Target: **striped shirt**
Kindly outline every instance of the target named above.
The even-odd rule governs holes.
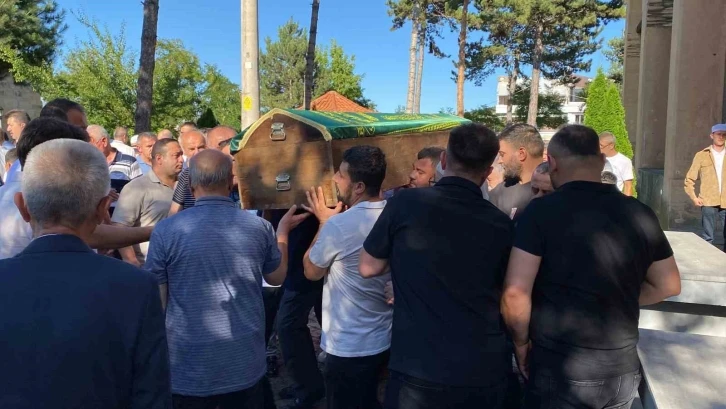
[[[224,197],[204,197],[198,199],[195,206],[157,224],[152,234],[145,269],[157,275],[161,284],[167,283],[169,296],[166,317],[166,325],[171,365],[172,393],[190,396],[206,396],[224,394],[246,389],[256,384],[266,372],[264,331],[265,321],[261,289],[262,275],[273,272],[280,265],[281,257],[271,223],[236,207],[231,199]]]
[[[118,151],[117,151],[113,161],[109,163],[110,179],[124,180],[129,181],[142,175],[141,169],[133,156],[126,155]]]
[[[194,207],[196,200],[191,191],[190,173],[189,168],[185,168],[179,175],[177,184],[174,191],[173,202],[182,205],[182,210]],[[242,208],[239,192],[236,188],[230,193],[230,197],[238,208]]]

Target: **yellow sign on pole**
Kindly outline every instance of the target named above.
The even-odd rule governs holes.
[[[250,111],[252,108],[252,100],[250,96],[245,96],[243,99],[243,110],[246,111]]]

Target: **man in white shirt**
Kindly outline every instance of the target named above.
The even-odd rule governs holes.
[[[110,145],[118,151],[126,155],[134,157],[136,154],[135,150],[127,144],[128,142],[128,130],[124,127],[117,127],[114,132],[114,138]]]
[[[308,207],[302,206],[308,211],[315,214],[320,222],[317,237],[303,259],[305,275],[309,280],[317,281],[325,277],[323,292],[323,314],[321,348],[327,353],[324,373],[328,409],[365,408],[380,408],[377,398],[377,382],[380,371],[387,364],[391,338],[392,310],[384,293],[384,286],[390,279],[390,273],[369,280],[362,277],[359,270],[359,255],[365,240],[386,204],[378,195],[385,176],[386,166],[385,156],[379,148],[368,146],[355,146],[344,152],[341,165],[333,180],[337,186],[339,203],[334,209],[327,208],[321,187],[308,193]],[[344,205],[349,209],[341,214]]]
[[[634,178],[632,161],[624,155],[618,152],[615,147],[616,138],[611,132],[604,132],[599,135],[601,152],[606,156],[607,161],[611,166],[613,170],[605,169],[615,174],[617,178],[617,188],[627,196],[632,196],[633,192],[633,180]]]

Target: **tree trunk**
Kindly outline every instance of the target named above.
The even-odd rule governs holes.
[[[417,54],[419,34],[418,9],[417,3],[415,1],[413,8],[413,12],[411,20],[412,25],[410,49],[409,50],[409,65],[408,88],[406,108],[407,113],[413,113],[415,109],[416,97],[417,58]]]
[[[532,61],[532,71],[531,80],[530,99],[528,113],[527,123],[533,126],[537,126],[539,87],[543,50],[543,27],[541,24],[536,27],[535,36],[535,46]]]
[[[312,4],[311,25],[310,23],[308,49],[306,55],[306,67],[304,79],[304,109],[309,111],[312,98],[313,88],[313,74],[315,59],[317,28],[319,5],[319,0],[313,0]]]
[[[413,112],[416,113],[420,113],[420,108],[422,89],[422,79],[424,63],[425,49],[425,34],[422,27],[419,27],[418,46],[417,54],[415,96],[414,95],[415,100]]]
[[[464,89],[466,69],[466,49],[468,14],[468,10],[469,0],[464,0],[462,6],[462,14],[460,24],[460,30],[458,42],[459,47],[458,58],[457,90],[457,115],[463,117],[465,112],[464,103]]]
[[[151,131],[151,121],[153,86],[153,77],[155,66],[155,52],[157,40],[157,26],[158,20],[159,0],[144,0],[144,15],[142,31],[139,75],[137,86],[137,103],[135,115],[135,133]]]
[[[513,101],[514,95],[516,91],[516,84],[518,79],[519,73],[519,55],[514,55],[512,63],[512,67],[508,76],[508,94],[506,117],[506,124],[509,125],[513,123]]]

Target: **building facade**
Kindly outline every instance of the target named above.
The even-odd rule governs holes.
[[[26,111],[30,116],[33,119],[38,117],[42,106],[41,98],[39,94],[32,90],[30,86],[22,84],[18,84],[14,82],[12,75],[8,74],[0,79],[0,125],[4,130],[7,126],[2,119],[3,114],[14,109],[20,109]]]

